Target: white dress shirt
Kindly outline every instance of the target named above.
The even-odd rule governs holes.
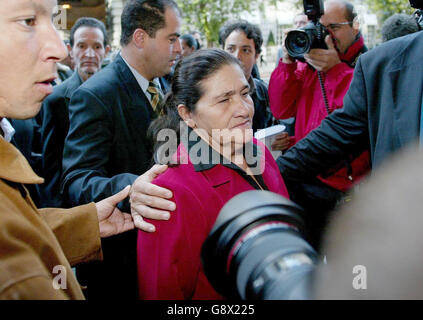
[[[136,70],[121,56],[123,60],[127,65],[133,74],[144,93],[147,98],[148,98],[151,104],[152,101],[152,94],[149,92],[147,90],[149,86],[149,81],[146,79]],[[157,85],[159,89],[163,92],[163,91],[161,87],[160,82],[158,78],[154,78],[152,81]]]
[[[8,142],[10,142],[13,137],[15,133],[15,130],[10,123],[6,118],[3,118],[0,122],[0,126],[4,134],[3,138]]]

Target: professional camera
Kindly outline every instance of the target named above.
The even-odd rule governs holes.
[[[227,298],[234,299],[263,300],[298,299],[310,299],[311,276],[318,262],[318,254],[305,239],[305,229],[302,217],[302,209],[292,202],[277,194],[267,191],[249,191],[240,194],[231,199],[222,209],[208,237],[204,243],[201,254],[205,274],[216,291]]]
[[[423,0],[409,0],[410,6],[416,9],[417,9],[415,13],[415,17],[420,30],[422,30],[423,28]]]
[[[319,22],[320,17],[324,14],[323,0],[303,0],[304,12],[310,21],[305,27],[288,32],[285,42],[285,46],[290,56],[297,59],[304,60],[304,54],[308,53],[311,49],[316,48],[327,49],[327,46],[325,42],[325,38],[329,33],[327,29]]]

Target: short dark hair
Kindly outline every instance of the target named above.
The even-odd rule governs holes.
[[[156,154],[160,147],[164,142],[157,139],[160,130],[165,129],[173,129],[177,134],[178,140],[180,135],[180,123],[181,119],[178,112],[178,105],[183,104],[190,112],[194,112],[197,104],[200,99],[205,93],[201,85],[203,81],[211,77],[223,67],[229,65],[235,65],[242,68],[238,59],[225,51],[220,49],[201,49],[182,59],[178,62],[175,68],[171,89],[167,95],[164,103],[161,117],[153,121],[149,129],[148,134],[155,142],[154,148],[155,159],[159,164],[162,155]]]
[[[192,35],[188,34],[185,34],[180,37],[181,40],[186,42],[187,46],[191,48],[194,46],[196,50],[200,49],[198,47],[198,43],[194,37]]]
[[[244,20],[240,20],[242,21],[231,22],[225,25],[220,29],[219,34],[219,42],[222,46],[224,48],[226,40],[231,33],[238,30],[244,32],[244,33],[248,39],[253,39],[255,46],[256,55],[262,52],[261,48],[263,43],[263,39],[262,34],[260,28]]]
[[[120,42],[121,46],[125,46],[129,44],[132,38],[134,31],[139,28],[143,29],[150,37],[154,38],[158,29],[165,28],[165,12],[166,8],[173,8],[180,14],[179,8],[174,0],[129,0],[124,7],[121,17],[121,37]]]
[[[414,16],[412,16],[405,14],[394,14],[386,20],[383,24],[381,29],[382,39],[383,42],[399,37],[419,31],[419,28]]]
[[[202,37],[202,35],[200,31],[195,30],[189,33],[193,36],[195,36],[197,33],[200,37],[201,39]],[[202,45],[200,45],[200,40],[199,42],[198,38],[194,37],[195,40],[197,45],[197,50],[201,49],[202,47]]]
[[[77,30],[81,27],[87,27],[96,28],[100,29],[103,34],[103,43],[105,48],[108,44],[108,37],[107,32],[105,26],[103,22],[95,18],[89,17],[80,17],[75,23],[71,29],[70,34],[70,39],[69,43],[72,48],[74,44],[74,35]]]
[[[352,22],[356,19],[357,15],[357,14],[353,5],[353,4],[347,1],[343,1],[341,2],[345,4],[346,16],[347,21]]]

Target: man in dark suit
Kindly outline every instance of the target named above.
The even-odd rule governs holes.
[[[320,127],[314,130],[305,138],[299,142],[278,159],[278,164],[284,177],[291,179],[297,179],[318,174],[340,162],[349,152],[362,150],[370,144],[371,159],[373,168],[377,167],[392,154],[422,135],[421,124],[421,116],[423,73],[420,67],[423,49],[423,32],[418,32],[383,44],[360,57],[358,61],[350,88],[344,99],[344,108],[335,111],[322,122]]]
[[[75,64],[75,71],[71,77],[55,88],[52,94],[43,103],[41,111],[42,123],[41,131],[42,151],[42,175],[45,181],[41,187],[41,207],[63,207],[62,200],[60,193],[60,178],[62,171],[62,164],[63,146],[69,127],[69,104],[71,96],[78,87],[89,78],[101,69],[102,62],[109,51],[108,41],[106,29],[102,22],[94,18],[86,17],[82,17],[76,21],[70,32],[70,40],[68,47],[71,56]]]
[[[152,144],[147,137],[147,130],[151,121],[158,115],[163,92],[167,89],[159,78],[169,73],[181,53],[181,48],[179,40],[181,19],[179,9],[173,0],[130,0],[125,5],[121,19],[122,28],[121,41],[122,50],[112,63],[80,86],[72,96],[69,107],[70,115],[70,126],[64,149],[62,191],[67,204],[88,202],[107,197],[123,186],[132,185],[138,177],[149,169],[152,163]],[[136,232],[129,232],[124,235],[111,238],[103,243],[104,262],[78,269],[79,280],[88,286],[88,298],[109,298],[112,294],[119,298],[137,298]],[[122,203],[123,209],[129,212],[129,201]],[[138,220],[134,217],[136,226]]]

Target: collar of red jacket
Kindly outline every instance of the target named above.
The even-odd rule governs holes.
[[[359,34],[358,32],[356,39],[353,43],[347,50],[345,53],[339,53],[339,56],[342,61],[347,63],[349,64],[353,64],[356,60],[360,54],[366,51],[364,43],[364,39],[360,32]]]

